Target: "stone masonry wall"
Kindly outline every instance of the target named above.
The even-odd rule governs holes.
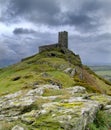
[[[39,48],[39,52],[40,52],[53,49],[59,47],[60,49],[60,47],[64,48],[68,48],[68,32],[64,31],[63,32],[59,32],[58,35],[58,43],[49,45],[40,46]]]
[[[61,47],[69,48],[68,47],[68,32],[64,31],[65,32],[59,32],[58,37],[58,43],[60,46]]]
[[[39,46],[39,52],[40,52],[53,49],[59,47],[59,44],[58,43],[56,44],[49,45]]]

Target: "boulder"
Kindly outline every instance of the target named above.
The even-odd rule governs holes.
[[[77,73],[75,68],[74,68],[71,73],[70,76],[73,77],[74,77],[76,73]]]
[[[107,110],[111,110],[111,105],[107,105],[102,109]]]
[[[21,120],[26,123],[28,124],[32,124],[35,120],[37,111],[36,110],[32,110],[31,112],[26,113],[21,116]]]
[[[72,72],[72,68],[68,68],[63,71],[66,73],[71,73]]]
[[[12,130],[24,130],[24,128],[18,125],[17,125],[13,127]]]
[[[111,114],[111,105],[106,105],[103,109],[106,113]]]
[[[71,94],[78,93],[86,93],[86,88],[85,88],[81,86],[73,86],[75,87],[71,87],[67,89]]]
[[[11,130],[22,130],[29,129],[26,127],[31,127],[33,130],[36,126],[38,130],[39,129],[44,129],[46,128],[50,130],[51,129],[58,129],[62,128],[65,130],[85,130],[87,125],[88,124],[93,122],[96,117],[96,113],[100,110],[101,110],[101,105],[105,112],[111,113],[111,97],[103,94],[98,94],[94,93],[88,94],[83,86],[76,86],[68,88],[61,89],[59,95],[56,95],[56,94],[60,88],[58,87],[60,86],[47,84],[45,85],[36,85],[35,89],[22,90],[13,94],[9,94],[0,98],[0,122],[5,121],[12,123],[16,123],[19,119],[21,125],[23,124],[24,128],[18,125],[14,126]],[[44,96],[43,94],[45,89],[48,89],[49,91],[53,89],[53,92],[55,89],[55,96],[54,93],[50,96]],[[62,95],[61,93],[62,90]]]
[[[68,68],[63,71],[68,74],[72,77],[75,76],[75,75],[77,72],[76,68]]]

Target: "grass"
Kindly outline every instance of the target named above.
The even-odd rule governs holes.
[[[95,70],[95,73],[110,81],[111,81],[111,66],[92,66],[90,67],[94,72]]]
[[[103,111],[99,111],[97,114],[95,119],[94,122],[88,125],[89,130],[110,130],[111,128],[111,115],[107,113],[106,113]]]
[[[111,70],[102,70],[100,71],[95,71],[96,73],[97,74],[102,77],[111,82]]]
[[[17,125],[24,128],[26,128],[28,127],[19,120],[17,121],[9,121],[11,122],[7,121],[0,121],[0,124],[3,124],[1,125],[0,126],[0,130],[11,130],[13,127]],[[28,130],[27,129],[24,129],[24,130]],[[32,129],[28,129],[29,130],[30,130]]]
[[[103,70],[99,71],[96,71],[97,74],[103,76],[107,75],[110,76],[111,76],[111,70]]]
[[[83,102],[74,102],[72,103],[60,103],[60,106],[68,108],[79,107],[83,106]]]
[[[111,84],[109,84],[109,83],[98,76],[90,70],[89,69],[82,66],[81,67],[81,63],[80,58],[71,52],[70,51],[66,53],[65,51],[63,54],[63,50],[58,50],[60,51],[54,50],[46,52],[48,51],[46,51],[41,53],[27,58],[22,60],[22,62],[16,64],[2,69],[0,69],[0,95],[3,95],[8,93],[12,93],[22,89],[30,89],[33,85],[34,83],[41,84],[53,84],[61,86],[63,88],[72,87],[70,86],[79,85],[88,88],[86,89],[92,92],[102,92],[102,88],[106,93],[110,91],[111,91]],[[64,70],[67,68],[77,68],[77,77],[72,77],[68,74],[64,73]],[[82,80],[80,80],[79,76],[81,71],[85,72],[83,74],[83,76],[86,77]],[[19,79],[17,80],[12,80],[14,79]]]
[[[100,95],[96,96],[93,96],[92,95],[91,100],[95,100],[102,104],[108,102],[109,101],[108,98],[107,98],[103,95],[98,96]]]
[[[10,122],[0,121],[0,123],[1,125],[2,123],[2,127],[0,124],[0,127],[1,130],[11,130],[12,126],[13,128],[13,123]]]
[[[65,67],[69,67],[69,64],[64,59],[56,58],[46,58],[46,59],[41,56],[41,60],[39,55],[36,56],[32,58],[34,59],[29,59],[18,64],[10,66],[6,68],[0,70],[0,95],[2,95],[6,93],[10,93],[15,92],[22,89],[23,88],[25,88],[25,86],[29,86],[35,82],[37,82],[41,84],[50,83],[50,81],[59,82],[65,86],[65,87],[68,86],[68,83],[64,82],[66,80],[59,81],[61,80],[59,79],[62,75],[63,76],[65,80],[68,77],[69,80],[70,78],[69,79],[68,75],[64,74],[61,72],[57,71],[59,72],[54,71],[58,69],[62,69]],[[46,73],[48,72],[52,74],[51,77],[44,77],[41,75],[44,71]],[[13,81],[14,77],[15,78],[19,76],[20,77],[19,80]],[[71,83],[72,83],[71,79],[69,82],[71,81]],[[57,73],[58,73],[58,77],[57,74]],[[53,76],[56,75],[55,77]],[[29,63],[30,61],[30,65]],[[63,68],[62,67],[63,65]]]
[[[30,88],[30,86],[34,84],[36,82],[39,84],[47,84],[55,83],[60,84],[65,87],[70,87],[74,82],[69,76],[61,71],[61,70],[65,70],[63,69],[73,66],[73,65],[68,63],[66,60],[59,57],[43,57],[47,54],[45,53],[41,54],[39,54],[28,58],[23,60],[23,61],[17,64],[1,69],[0,70],[0,95],[3,95],[8,93],[12,93],[25,88]],[[43,73],[47,73],[48,74],[52,76],[43,76]],[[17,80],[15,81],[12,79],[16,79],[16,77],[21,77]],[[62,54],[58,52],[58,55]]]
[[[98,92],[103,93],[110,95],[111,95],[111,82],[110,82],[107,80],[106,80],[100,76],[98,75],[94,72],[88,67],[84,66],[85,70],[87,70],[87,72],[85,72],[86,78],[85,82],[86,81],[88,81],[89,85],[92,84],[91,86],[95,89],[93,90],[98,90],[94,92]]]
[[[45,89],[44,92],[45,93],[41,96],[50,96],[54,95],[52,96],[63,95],[67,95],[69,93],[65,90],[61,90],[63,89],[59,90],[49,89]]]
[[[105,80],[98,76],[92,71],[88,68],[83,66],[81,66],[81,63],[80,58],[70,52],[66,53],[68,54],[64,54],[60,51],[58,52],[54,50],[53,51],[45,52],[32,56],[22,60],[23,61],[19,63],[2,69],[0,69],[0,95],[2,95],[15,92],[20,90],[29,89],[33,87],[35,83],[40,84],[51,84],[60,86],[60,88],[66,88],[78,85],[85,87],[88,91],[89,92],[96,92],[100,93],[104,92],[110,94],[111,92],[111,84],[109,83]],[[58,121],[59,120],[54,119],[51,112],[47,114],[41,115],[36,119],[33,120],[35,121],[31,124],[23,124],[30,130],[63,130],[63,129]],[[76,107],[78,108],[84,105],[82,102],[64,103],[61,102],[62,100],[70,97],[70,95],[66,90],[62,89],[58,90],[50,89],[45,89],[44,94],[41,96],[52,96],[61,95],[52,101],[54,102],[59,102],[61,108],[72,108]],[[106,130],[111,127],[111,116],[101,111],[97,113],[97,117],[94,121],[94,122],[88,125],[89,130]],[[47,100],[39,99],[32,105],[32,106],[24,108],[21,114],[30,112],[32,110],[39,110],[44,103],[52,102],[50,101],[52,100],[45,99]],[[64,73],[64,70],[68,68],[76,68],[77,72],[75,76],[71,77],[70,74]],[[12,128],[12,126],[18,124],[17,122],[8,123],[4,122],[0,122],[0,123],[4,123],[3,128],[8,130]],[[105,102],[107,100],[101,97],[99,99],[95,99],[101,102]],[[83,79],[80,78],[80,77],[81,71],[83,75]],[[59,114],[61,113],[57,113],[55,114]],[[20,124],[22,125],[21,121]]]
[[[42,115],[38,118],[37,119],[35,123],[31,125],[33,126],[32,127],[36,128],[36,130],[63,130],[63,129],[58,121],[54,120],[51,114],[52,113],[47,113],[49,114]]]
[[[73,86],[75,82],[70,76],[66,74],[61,71],[53,71],[49,72],[50,75],[55,78],[61,83],[63,88],[65,88]]]

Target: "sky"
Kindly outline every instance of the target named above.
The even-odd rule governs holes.
[[[53,43],[57,43],[58,39],[58,31],[69,31],[69,49],[75,53],[80,55],[83,64],[92,65],[111,65],[111,0],[0,0],[0,67],[15,63],[19,61],[23,58],[34,54],[38,52],[38,46]]]

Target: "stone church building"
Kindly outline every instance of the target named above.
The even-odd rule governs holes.
[[[56,48],[68,48],[68,32],[64,31],[63,32],[59,32],[58,35],[58,43],[49,45],[40,46],[39,48],[39,52],[45,51],[46,50],[50,50]]]

